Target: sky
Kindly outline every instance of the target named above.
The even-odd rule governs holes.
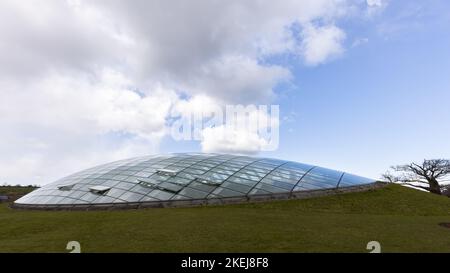
[[[278,158],[319,165],[377,179],[392,165],[433,158],[450,158],[450,3],[446,0],[368,0],[224,1],[198,0],[194,1],[44,0],[18,1],[2,0],[0,8],[0,183],[42,185],[88,167],[134,156],[176,152],[226,152]],[[225,141],[217,136],[224,128],[220,126],[202,129],[198,140],[175,140],[170,132],[175,117],[183,117],[195,111],[207,111],[213,106],[238,105],[279,105],[279,146],[267,152],[260,136],[238,132]],[[254,112],[256,118],[267,114]]]

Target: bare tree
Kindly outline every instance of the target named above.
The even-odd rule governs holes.
[[[441,186],[442,195],[444,195],[448,197],[450,197],[450,185],[444,185],[446,186]]]
[[[442,186],[440,185],[440,181],[450,174],[450,160],[440,159],[435,159],[431,160],[424,160],[422,164],[413,163],[406,165],[392,166],[391,170],[397,174],[393,174],[389,171],[383,175],[383,178],[390,182],[408,185],[419,188],[421,188],[436,194],[442,194]]]

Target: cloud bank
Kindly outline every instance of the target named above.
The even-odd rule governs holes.
[[[99,163],[125,157],[158,152],[160,143],[168,134],[168,118],[175,107],[194,105],[204,98],[220,105],[231,104],[269,103],[276,98],[276,86],[292,79],[291,68],[265,61],[272,57],[289,55],[300,64],[311,66],[321,65],[342,55],[345,51],[346,31],[337,25],[341,18],[367,12],[368,8],[381,5],[383,1],[288,0],[268,3],[259,1],[166,1],[72,0],[68,1],[46,0],[18,1],[6,0],[0,2],[0,33],[1,37],[0,46],[0,178],[11,183],[46,183],[66,173]],[[204,139],[199,146],[205,151],[256,153],[263,144],[257,136],[236,133],[225,142],[214,137],[223,127],[203,131]]]

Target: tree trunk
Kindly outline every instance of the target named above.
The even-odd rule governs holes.
[[[441,189],[439,184],[435,178],[429,178],[431,179],[427,179],[429,183],[430,187],[430,192],[441,195],[442,194]]]

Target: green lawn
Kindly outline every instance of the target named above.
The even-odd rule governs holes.
[[[92,211],[82,212],[76,211],[52,212],[11,210],[6,204],[0,205],[0,252],[66,252],[65,247],[68,241],[76,240],[81,243],[82,252],[367,252],[366,247],[367,241],[380,241],[383,252],[450,252],[450,229],[439,226],[439,222],[450,222],[450,198],[438,196],[394,185],[380,189],[361,193],[353,193],[309,199],[235,205],[188,208],[177,208],[113,211]]]

